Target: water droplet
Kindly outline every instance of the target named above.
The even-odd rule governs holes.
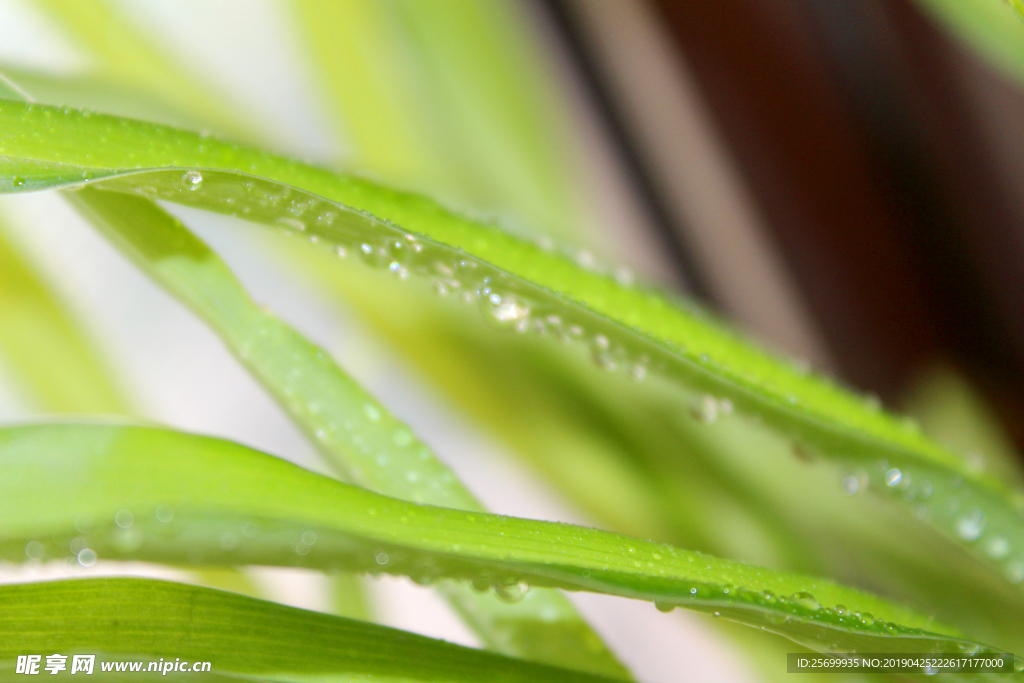
[[[45,555],[45,548],[42,543],[35,541],[29,541],[25,547],[25,554],[28,559],[35,560],[41,560]]]
[[[596,259],[592,252],[585,250],[581,250],[577,255],[576,260],[579,265],[584,268],[589,269],[594,267],[596,263]]]
[[[845,476],[842,482],[843,491],[848,495],[854,495],[860,490],[860,483],[859,479],[856,475],[851,473]]]
[[[86,548],[77,553],[77,560],[80,565],[84,567],[92,567],[97,561],[97,554],[92,549]]]
[[[821,606],[817,599],[811,594],[804,591],[793,594],[789,599],[791,602],[804,609],[815,611],[819,610]]]
[[[590,347],[593,361],[599,367],[605,370],[612,372],[618,369],[619,364],[611,349],[611,343],[607,336],[602,334],[596,334],[591,341]]]
[[[13,185],[16,187],[20,187],[24,186],[26,182],[24,178],[18,176],[14,176],[13,181]]]
[[[713,396],[709,395],[704,395],[696,405],[691,406],[690,413],[693,418],[705,424],[712,424],[717,420],[719,407],[717,402]]]
[[[903,476],[899,469],[895,468],[891,468],[886,472],[885,477],[886,484],[890,487],[895,487],[902,481]]]
[[[632,365],[629,372],[630,377],[637,382],[643,381],[646,377],[647,373],[647,366],[639,362]]]
[[[860,615],[861,623],[866,626],[870,626],[875,623],[875,619],[871,613],[866,612]]]
[[[530,309],[511,295],[502,296],[492,292],[485,300],[486,311],[494,320],[500,323],[514,323],[528,318]]]
[[[114,520],[117,526],[123,529],[127,529],[131,527],[134,521],[134,516],[129,510],[123,509],[116,513]]]
[[[375,557],[375,560],[377,564],[382,566],[387,565],[389,561],[389,557],[387,553],[383,552],[378,552]]]
[[[846,606],[842,604],[835,605],[834,611],[840,616],[848,614],[850,610]]]
[[[980,536],[985,525],[985,518],[978,508],[973,508],[957,519],[956,526],[956,532],[959,537],[966,541],[974,541]]]
[[[496,596],[503,601],[514,604],[522,601],[530,591],[530,586],[522,581],[509,584],[497,584],[494,588]]]
[[[181,179],[183,184],[190,190],[198,190],[201,186],[203,182],[203,177],[200,171],[190,170],[183,174]]]
[[[660,611],[666,613],[670,612],[674,610],[676,606],[674,604],[658,600],[654,602],[656,608]]]
[[[162,504],[157,507],[155,512],[155,516],[158,521],[164,523],[168,523],[173,520],[174,513],[172,508],[166,504]]]
[[[1009,554],[1010,547],[1009,542],[1005,537],[999,536],[989,539],[986,550],[988,556],[994,559],[1001,559],[1005,557]]]
[[[228,531],[223,533],[219,541],[219,547],[224,551],[232,551],[238,547],[240,540],[238,534]]]
[[[690,594],[692,595],[696,595],[698,591],[699,590],[695,587],[694,587],[690,589]]]

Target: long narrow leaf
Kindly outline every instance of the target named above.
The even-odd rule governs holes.
[[[535,246],[451,212],[422,197],[394,192],[365,180],[335,174],[255,150],[166,127],[71,110],[6,102],[0,104],[0,191],[17,191],[61,187],[106,178],[103,186],[247,217],[302,233],[402,276],[414,274],[430,277],[441,290],[453,291],[480,306],[498,324],[525,331],[534,330],[591,344],[597,362],[605,368],[664,373],[692,388],[729,401],[740,413],[755,416],[809,449],[858,469],[864,485],[912,507],[916,514],[1018,583],[1024,578],[1024,527],[1020,524],[1024,498],[988,474],[975,472],[960,458],[927,440],[913,426],[821,378],[762,353],[704,315],[641,287],[623,285],[610,275],[583,268],[565,255]]]
[[[593,682],[612,680],[508,658],[380,626],[298,609],[216,590],[146,579],[88,579],[0,586],[0,680],[20,680],[14,672],[16,657],[30,654],[45,655],[97,654],[91,674],[101,679],[124,678],[126,671],[103,673],[103,665],[118,662],[142,662],[143,673],[153,661],[164,680],[254,680],[305,683],[311,680],[340,683],[355,680],[383,683],[443,683],[564,681]],[[208,673],[163,671],[163,661],[175,666],[184,659],[188,664],[210,662]]]
[[[491,588],[513,601],[529,586],[562,587],[654,601],[665,610],[678,606],[708,612],[774,632],[817,649],[840,648],[864,651],[935,652],[989,651],[931,620],[868,594],[822,580],[740,564],[662,544],[574,526],[432,507],[396,500],[344,484],[230,442],[151,428],[77,425],[50,425],[0,429],[0,495],[6,512],[0,520],[0,557],[11,561],[54,558],[92,564],[99,558],[223,564],[289,565],[405,574],[424,584],[443,578],[467,579],[481,590]]]

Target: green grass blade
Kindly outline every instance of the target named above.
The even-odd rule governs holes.
[[[348,252],[361,254],[370,264],[393,269],[399,277],[419,274],[481,306],[500,326],[541,331],[591,344],[596,362],[608,369],[657,372],[718,399],[728,399],[738,412],[756,417],[809,450],[858,470],[862,485],[903,504],[912,504],[916,514],[1018,583],[1024,578],[1024,529],[1020,523],[1024,497],[988,474],[975,472],[959,457],[924,438],[916,428],[826,380],[763,353],[705,315],[645,288],[624,285],[608,274],[583,268],[564,254],[546,250],[447,210],[424,198],[392,191],[366,180],[341,175],[255,150],[160,126],[51,107],[0,102],[0,191],[13,191],[59,187],[107,177],[104,186],[273,223]],[[351,206],[380,220],[351,211]],[[145,171],[160,166],[174,170]]]
[[[709,612],[779,634],[816,649],[838,648],[865,651],[958,651],[982,649],[934,621],[876,597],[823,580],[736,563],[666,545],[575,526],[419,505],[386,497],[315,474],[280,460],[226,441],[149,428],[79,425],[46,425],[0,429],[0,495],[8,511],[0,522],[0,558],[14,560],[75,557],[86,565],[100,558],[219,564],[290,565],[404,574],[425,583],[442,578],[467,579],[483,590],[491,587],[509,599],[521,598],[522,585],[561,587],[654,601],[665,609],[678,606]]]
[[[179,222],[148,199],[87,188],[69,195],[69,199],[136,263],[210,324],[234,353],[282,405],[345,479],[381,493],[417,502],[478,511],[485,509],[426,445],[333,362],[328,354],[250,299],[238,281],[218,257]],[[437,587],[490,648],[506,654],[625,678],[626,672],[563,596],[543,589],[514,607],[488,596],[445,583]]]
[[[120,392],[91,344],[62,303],[37,274],[11,241],[6,238],[4,226],[0,222],[0,353],[20,387],[34,406],[43,411],[61,413],[124,414],[128,412]]]
[[[256,680],[303,683],[311,681],[342,682],[357,680],[384,683],[443,683],[564,681],[593,682],[612,680],[517,660],[376,625],[289,607],[216,590],[147,579],[85,579],[0,586],[0,680],[19,680],[13,669],[17,656],[28,654],[98,654],[92,676],[101,679],[124,678],[125,673],[102,673],[100,663],[114,661],[168,661],[211,662],[210,673],[162,673],[171,680],[195,679]]]

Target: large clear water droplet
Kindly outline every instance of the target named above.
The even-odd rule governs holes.
[[[816,611],[820,609],[820,604],[813,594],[805,591],[801,591],[790,596],[789,601],[794,604],[806,610]]]
[[[183,174],[182,179],[182,183],[190,190],[198,190],[201,186],[204,180],[201,172],[194,170],[190,170]]]
[[[522,601],[530,591],[530,586],[523,582],[517,582],[509,584],[499,584],[495,586],[495,593],[499,599],[509,603],[517,603]]]
[[[90,567],[96,564],[98,558],[96,553],[92,549],[86,548],[77,553],[77,563],[84,567]]]
[[[529,315],[529,308],[514,297],[510,295],[502,296],[493,292],[486,298],[486,310],[493,319],[500,323],[514,323],[518,321],[526,319]]]
[[[959,537],[966,541],[975,541],[981,534],[985,525],[985,518],[978,508],[973,508],[957,519],[956,524],[956,532]]]

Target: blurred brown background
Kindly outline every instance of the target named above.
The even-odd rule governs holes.
[[[898,406],[919,376],[940,365],[951,366],[968,378],[994,408],[1020,448],[1024,440],[1024,91],[1013,81],[960,42],[909,0],[867,0],[855,3],[820,0],[651,0],[647,3],[610,0],[548,0],[543,4],[630,174],[630,180],[688,290],[731,315],[774,347],[806,357],[852,385],[878,394],[886,404]]]

